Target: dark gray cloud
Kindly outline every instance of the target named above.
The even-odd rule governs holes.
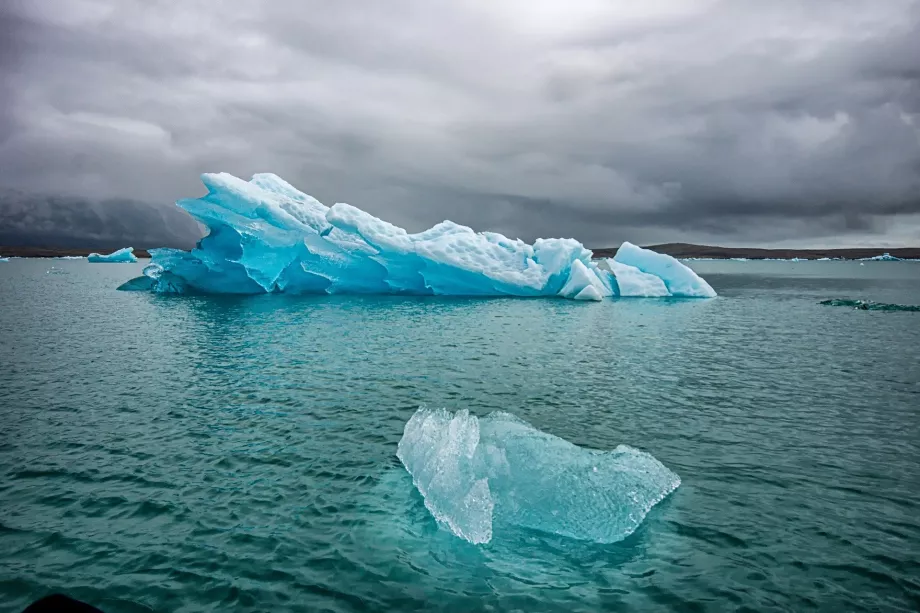
[[[626,240],[767,244],[920,243],[920,0],[776,0],[768,4],[730,0],[648,0],[642,3],[533,0],[433,2],[231,1],[216,3],[160,0],[11,0],[0,7],[2,88],[0,92],[0,186],[96,199],[121,197],[162,203],[202,193],[197,174],[219,169],[246,177],[255,172],[272,171],[325,202],[347,201],[415,231],[445,218],[523,238],[568,234],[596,247]]]
[[[81,249],[117,249],[128,245],[144,249],[155,247],[191,248],[202,235],[202,230],[192,218],[179,208],[123,199],[90,200],[76,197],[58,196],[19,192],[14,190],[0,189],[0,245],[10,246],[57,247]]]

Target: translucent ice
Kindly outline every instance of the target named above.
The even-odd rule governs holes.
[[[133,247],[126,247],[106,255],[102,255],[97,253],[92,253],[87,256],[88,263],[132,263],[137,262],[137,258],[133,254]]]
[[[562,439],[540,431],[509,413],[496,412],[480,419],[463,410],[453,414],[445,410],[419,409],[406,425],[397,453],[424,499],[425,506],[438,521],[456,535],[473,543],[488,543],[500,526],[516,526],[601,543],[621,541],[636,529],[652,507],[680,485],[680,478],[649,454],[623,445],[612,451],[599,451],[581,448]]]
[[[141,277],[124,284],[122,289],[175,293],[345,293],[486,296],[558,296],[579,300],[598,300],[619,294],[615,274],[592,261],[592,252],[573,239],[539,239],[532,245],[496,233],[475,231],[447,220],[415,235],[343,202],[329,208],[272,174],[257,174],[249,183],[226,173],[201,175],[209,194],[201,198],[182,200],[177,203],[211,231],[190,253],[174,249],[151,249],[152,262]],[[715,294],[703,280],[681,265],[673,270],[661,262],[677,262],[671,257],[638,250],[661,258],[655,270],[647,270],[632,262],[623,262],[654,276],[659,268],[672,276],[675,270],[686,270],[696,283],[662,280],[671,295],[709,296]]]
[[[0,257],[0,262],[9,262],[9,258],[7,257]]]

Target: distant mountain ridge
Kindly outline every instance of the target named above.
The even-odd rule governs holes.
[[[171,204],[155,204],[127,199],[92,200],[83,198],[24,193],[16,190],[0,189],[0,245],[15,247],[37,247],[79,251],[115,249],[126,246],[133,246],[140,249],[159,247],[191,248],[204,233],[197,223],[183,210]]]
[[[887,253],[901,259],[920,259],[920,248],[890,248],[884,247],[817,249],[788,249],[784,248],[774,249],[735,247],[725,247],[689,244],[685,243],[667,243],[646,247],[652,250],[679,258],[701,258],[724,259],[742,258],[751,259],[818,259],[822,258],[857,259],[873,257]],[[597,258],[614,256],[618,248],[601,248],[592,250]]]

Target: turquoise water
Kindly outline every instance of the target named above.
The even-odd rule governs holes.
[[[920,305],[920,263],[774,262],[697,262],[692,265],[721,293],[714,301],[626,299],[586,305],[563,300],[489,300],[375,297],[174,297],[114,291],[144,265],[91,265],[81,261],[15,260],[0,267],[0,611],[16,611],[50,590],[64,591],[113,613],[139,611],[915,611],[920,602],[920,313],[867,311],[818,305],[829,298]],[[682,477],[682,485],[628,539],[601,546],[523,530],[497,533],[489,545],[473,546],[436,527],[395,454],[405,421],[423,404],[484,414],[500,408],[581,446],[608,450],[623,442],[649,452]]]

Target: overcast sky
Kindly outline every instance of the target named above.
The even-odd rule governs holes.
[[[343,200],[416,232],[444,218],[530,240],[537,236],[574,236],[589,246],[680,241],[736,245],[920,245],[920,0],[457,0],[317,1],[293,0],[5,0],[0,3],[0,187],[94,198],[122,197],[164,203],[203,193],[198,174],[222,170],[247,178],[256,172],[273,172],[328,204]]]

